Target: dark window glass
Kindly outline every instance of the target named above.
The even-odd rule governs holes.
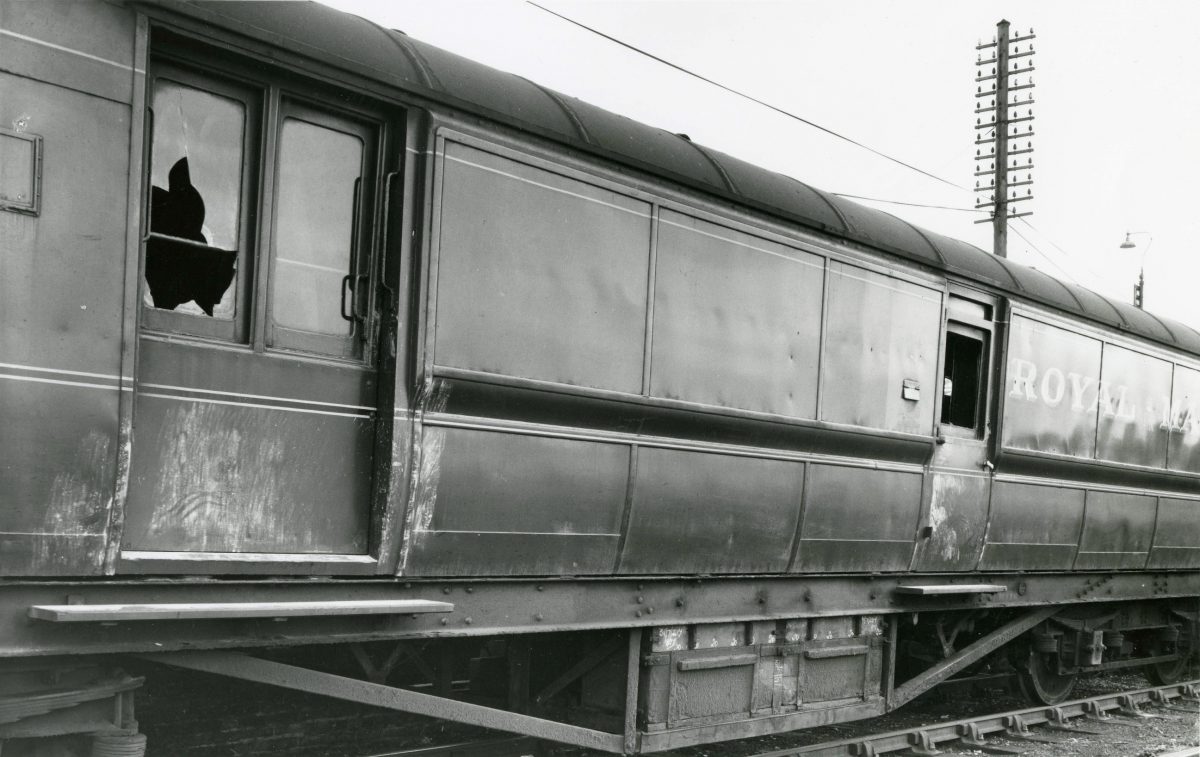
[[[978,427],[983,372],[982,368],[983,344],[981,339],[949,331],[947,335],[941,414],[941,423],[966,428],[974,429]]]
[[[161,78],[155,82],[153,94],[153,133],[151,154],[150,236],[146,249],[146,303],[155,308],[200,314],[226,320],[234,317],[244,135],[246,119],[245,106],[242,102]]]
[[[288,117],[283,123],[280,140],[278,192],[275,222],[275,264],[272,291],[272,309],[275,325],[286,329],[333,336],[350,336],[354,322],[343,317],[343,278],[352,273],[356,213],[362,173],[364,146],[360,137]]]

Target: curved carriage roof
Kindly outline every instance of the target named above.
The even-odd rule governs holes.
[[[232,30],[465,111],[488,117],[679,183],[694,187],[803,225],[938,269],[990,285],[1000,290],[1200,356],[1200,332],[993,255],[964,242],[924,230],[885,212],[867,207],[699,145],[677,135],[635,121],[416,40],[362,18],[310,2],[262,2],[230,3],[211,0],[194,0],[185,4],[162,4]]]

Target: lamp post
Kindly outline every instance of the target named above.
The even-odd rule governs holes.
[[[1131,238],[1134,235],[1145,235],[1149,238],[1147,244],[1142,251],[1139,267],[1139,273],[1138,280],[1134,287],[1133,303],[1138,309],[1143,309],[1144,293],[1144,263],[1146,255],[1153,242],[1153,237],[1148,232],[1141,231],[1137,232],[1127,232],[1124,241],[1119,245],[1120,249],[1132,249],[1138,246]]]

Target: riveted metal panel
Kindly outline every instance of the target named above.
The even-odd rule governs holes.
[[[904,570],[910,562],[921,497],[922,478],[920,473],[875,470],[822,464],[811,466],[805,501],[805,509],[796,570],[803,572]]]
[[[1101,380],[1106,391],[1099,394],[1099,421],[1096,456],[1100,459],[1160,468],[1166,466],[1168,433],[1163,423],[1171,392],[1172,364],[1168,361],[1152,357],[1110,344],[1104,344]]]
[[[425,429],[417,497],[410,510],[408,533],[410,555],[404,570],[408,575],[574,575],[610,572],[615,560],[626,489],[630,449],[626,446],[468,429],[430,427]]]
[[[787,565],[799,510],[804,471],[803,463],[652,448],[638,449],[627,539],[620,566],[620,573],[742,573],[783,571]]]
[[[1077,547],[1083,519],[1085,490],[998,481],[993,485],[991,522],[980,566],[984,570],[1016,569],[1029,570],[1071,568]]]
[[[1200,474],[1200,371],[1176,364],[1174,371],[1174,377],[1169,424],[1170,428],[1168,460],[1168,467],[1173,470],[1184,471]]]
[[[1096,447],[1096,426],[1101,395],[1100,378],[1102,344],[1099,340],[1014,313],[1010,325],[1006,385],[1002,388],[1004,399],[1003,447],[1092,458]]]
[[[1080,570],[1139,568],[1145,566],[1154,533],[1157,501],[1155,497],[1109,492],[1088,491],[1087,495],[1083,527],[1074,568]]]
[[[371,415],[337,414],[316,408],[262,407],[262,399],[194,397],[176,390],[140,391],[135,398],[135,434],[123,546],[126,550],[273,553],[366,554],[368,513],[375,428]]]
[[[1200,567],[1200,500],[1169,498],[1159,498],[1157,522],[1148,568],[1191,568]]]
[[[438,255],[435,362],[444,366],[633,393],[641,392],[650,232],[650,205],[630,197],[468,146],[449,141],[446,146],[442,182],[440,244]]]
[[[804,418],[815,418],[824,259],[777,243],[674,212],[663,211],[658,234],[650,389],[653,396]]]
[[[940,291],[836,261],[829,261],[828,330],[823,366],[822,420],[910,433],[928,434],[932,431],[939,335],[942,297]]]

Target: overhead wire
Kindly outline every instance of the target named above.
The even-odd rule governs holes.
[[[1025,242],[1035,252],[1048,263],[1053,266],[1065,276],[1078,286],[1084,286],[1064,268],[1053,260],[1027,237],[1018,230],[1012,223],[1007,223],[1008,228]]]
[[[640,55],[734,95],[742,98],[865,150],[877,156],[939,182],[964,191],[971,191],[959,184],[913,165],[804,117],[721,83],[623,40],[542,5],[532,0],[525,0],[531,6]],[[837,196],[866,201],[906,206],[962,212],[989,212],[982,209],[920,203],[869,197],[847,193],[833,192]],[[1010,223],[1009,228],[1031,247],[1035,252],[1073,282],[1080,285],[1073,276]],[[1098,275],[1082,264],[1072,255],[1051,240],[1047,239],[1061,254],[1093,275]],[[1024,224],[1041,236],[1046,237],[1022,217]],[[993,126],[988,132],[996,131]]]
[[[837,192],[831,192],[833,195],[846,198],[882,203],[925,208],[978,213],[983,213],[988,211],[975,208],[947,206],[945,205],[927,204],[896,200],[863,196],[849,193]]]
[[[936,175],[822,125],[784,109],[723,84],[604,32],[543,6],[532,0],[525,0],[529,5],[641,55],[727,92],[750,101],[784,116],[802,123],[865,150],[894,163],[950,186],[965,190],[966,188],[952,181]]]

